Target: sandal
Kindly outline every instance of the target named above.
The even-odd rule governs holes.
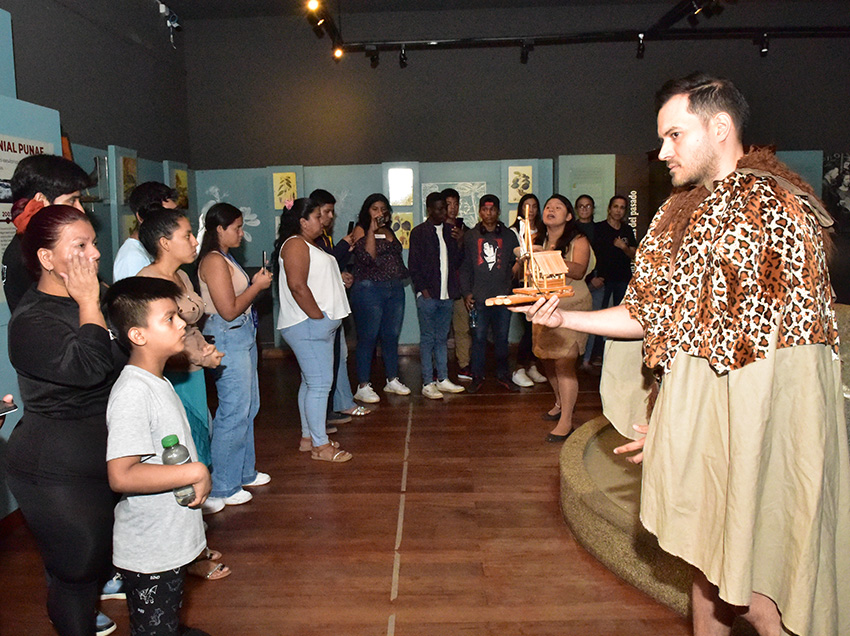
[[[354,457],[350,452],[339,449],[338,445],[334,446],[330,443],[319,447],[313,447],[311,451],[311,458],[315,460],[324,461],[335,463],[342,463],[350,460]]]
[[[371,410],[363,406],[357,406],[347,410],[341,412],[353,416],[364,416],[372,412]]]
[[[215,561],[219,561],[222,557],[222,553],[216,550],[211,549],[207,547],[192,563],[202,562],[208,560]]]
[[[190,564],[187,569],[188,573],[199,578],[203,578],[207,580],[217,580],[228,577],[232,572],[228,566],[213,560],[196,561]]]
[[[299,448],[299,452],[308,452],[312,450],[312,438],[301,438]],[[329,443],[335,448],[339,448],[339,442],[329,440]]]

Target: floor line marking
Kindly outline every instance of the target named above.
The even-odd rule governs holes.
[[[397,550],[394,555],[392,583],[391,593],[390,600],[393,601],[397,598],[398,594],[399,575],[401,556]]]
[[[394,550],[398,551],[400,547],[402,539],[404,518],[405,504],[405,495],[403,492],[400,497],[400,501],[398,517],[396,539]]]
[[[394,636],[395,630],[395,620],[396,614],[391,614],[388,619],[387,632],[387,636]]]

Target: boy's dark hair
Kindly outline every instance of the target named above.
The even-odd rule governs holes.
[[[720,112],[728,112],[734,123],[740,141],[749,118],[750,110],[745,98],[729,79],[711,76],[701,72],[694,72],[687,76],[667,81],[655,95],[656,114],[673,96],[684,95],[688,97],[688,111],[698,116],[705,126],[714,115]]]
[[[431,192],[426,197],[426,209],[428,210],[433,209],[436,204],[436,202],[441,201],[446,202],[446,198],[442,192]]]
[[[32,199],[36,194],[41,193],[51,202],[58,197],[93,186],[92,180],[82,168],[72,161],[56,155],[41,154],[25,157],[18,164],[10,181],[13,200],[26,199]]]
[[[316,202],[320,206],[331,204],[336,204],[336,199],[331,193],[326,190],[322,189],[317,189],[310,193],[309,198]]]
[[[174,282],[159,278],[135,276],[119,280],[109,288],[105,296],[105,303],[111,328],[118,341],[129,350],[132,346],[128,336],[129,329],[136,327],[146,327],[148,323],[149,307],[152,302],[162,299],[177,299],[181,294],[181,290]]]
[[[128,200],[128,204],[132,212],[144,220],[146,217],[146,212],[154,206],[161,206],[164,201],[170,200],[177,201],[179,197],[179,192],[162,183],[153,181],[140,184],[132,191]]]
[[[501,209],[499,197],[495,195],[491,194],[484,194],[479,201],[479,210],[487,204],[492,203],[496,208]]]
[[[460,200],[460,196],[457,190],[453,188],[446,188],[441,193],[444,198],[453,197]]]
[[[186,218],[182,210],[162,208],[161,204],[148,208],[144,221],[139,228],[139,240],[145,249],[155,260],[158,258],[161,247],[159,242],[160,238],[171,238],[179,226],[180,218]]]

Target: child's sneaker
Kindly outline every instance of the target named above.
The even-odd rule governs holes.
[[[98,612],[96,618],[96,636],[106,636],[116,630],[116,624],[107,616],[101,612]]]

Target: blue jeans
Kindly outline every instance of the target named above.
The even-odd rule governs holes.
[[[321,446],[327,444],[326,420],[328,399],[334,376],[334,340],[341,321],[329,319],[325,314],[321,319],[307,319],[292,326],[281,329],[281,335],[295,354],[301,370],[301,383],[298,395],[298,402],[302,434],[302,438],[310,437],[314,446]]]
[[[487,306],[482,302],[476,302],[475,307],[478,313],[476,326],[473,332],[473,337],[471,361],[471,370],[474,378],[484,378],[485,356],[488,329],[492,326],[494,346],[494,352],[497,365],[497,377],[501,379],[510,377],[508,365],[508,341],[511,313],[505,306]]]
[[[218,407],[213,419],[210,449],[212,466],[212,497],[228,497],[239,491],[242,486],[256,479],[254,437],[254,419],[259,410],[260,402],[257,363],[256,331],[251,316],[243,314],[232,321],[226,321],[216,313],[209,317],[204,328],[204,334],[214,336],[217,349],[225,353],[221,366],[211,371],[218,392]]]
[[[419,295],[416,300],[420,330],[420,353],[423,385],[431,382],[435,370],[439,381],[448,378],[447,359],[447,341],[453,313],[453,300],[449,299],[443,300],[429,298]]]
[[[358,384],[364,384],[370,381],[371,364],[379,337],[387,379],[398,377],[398,342],[403,322],[405,301],[404,286],[402,280],[382,281],[361,280],[354,283],[351,289],[351,304],[357,331],[356,361]]]
[[[335,380],[333,384],[333,392],[330,402],[333,411],[341,412],[355,407],[348,374],[347,365],[348,351],[344,328],[340,320],[340,326],[335,341],[334,363],[335,365]]]
[[[588,363],[593,355],[601,355],[601,344],[604,340],[603,336],[590,335],[588,339],[583,357],[583,362]],[[592,310],[596,311],[603,308],[603,299],[605,290],[604,286],[597,289],[590,289],[592,301]],[[597,345],[597,340],[600,344]]]

